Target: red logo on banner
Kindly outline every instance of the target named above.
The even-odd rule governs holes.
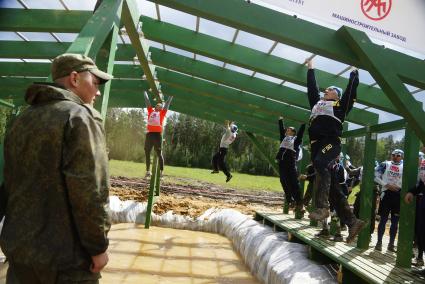
[[[392,0],[362,0],[361,2],[361,6],[363,14],[370,19],[376,21],[384,19],[389,13],[391,9],[392,4]]]

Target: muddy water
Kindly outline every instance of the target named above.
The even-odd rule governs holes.
[[[233,251],[231,243],[228,239],[217,234],[153,227],[147,230],[143,226],[131,224],[115,224],[109,233],[110,241],[109,251],[111,260],[103,273],[102,283],[138,283],[243,283],[260,283],[250,273],[239,256]]]

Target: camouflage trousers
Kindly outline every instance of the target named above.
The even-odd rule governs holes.
[[[94,274],[88,271],[59,271],[43,266],[17,264],[9,261],[9,265],[6,277],[6,284],[78,284],[98,284],[99,282],[100,274],[98,273]]]

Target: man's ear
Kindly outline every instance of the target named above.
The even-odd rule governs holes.
[[[74,71],[70,73],[69,78],[69,82],[72,87],[76,88],[79,84],[79,78],[80,80],[78,72]]]

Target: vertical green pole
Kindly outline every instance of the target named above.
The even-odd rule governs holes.
[[[160,172],[159,157],[156,156],[156,160],[155,161],[156,165],[155,172],[155,196],[159,196],[160,194],[160,188],[161,176]]]
[[[358,236],[357,247],[361,249],[366,249],[369,247],[370,237],[370,222],[375,222],[375,220],[371,220],[372,216],[371,214],[372,210],[372,202],[377,202],[373,200],[374,182],[374,173],[376,152],[377,138],[377,133],[367,132],[365,138],[365,142],[363,171],[362,182],[360,188],[361,193],[360,198],[360,205],[359,218],[367,222],[363,229]]]
[[[148,229],[150,226],[152,209],[154,200],[154,194],[157,178],[156,180],[157,175],[158,161],[156,154],[154,156],[152,168],[152,175],[151,175],[149,191],[148,198],[148,202],[146,212],[145,224],[145,228]]]
[[[416,186],[418,170],[418,158],[419,140],[409,123],[406,127],[405,134],[405,143],[404,150],[405,152],[403,164],[403,174],[402,187],[400,195],[401,198],[400,203],[400,210],[399,231],[397,247],[397,254],[396,265],[400,267],[409,268],[411,267],[412,246],[414,237],[415,213],[415,201],[407,205],[404,201],[404,197],[410,188]]]
[[[112,30],[105,41],[105,42],[99,51],[98,55],[96,59],[96,63],[101,70],[105,70],[109,74],[113,74],[114,63],[117,44],[118,32],[119,28],[118,24],[114,23]],[[110,91],[112,80],[110,80],[103,85],[102,96],[102,100],[96,103],[96,108],[101,114],[104,124],[105,120],[108,106]],[[121,10],[122,5],[119,9]]]

